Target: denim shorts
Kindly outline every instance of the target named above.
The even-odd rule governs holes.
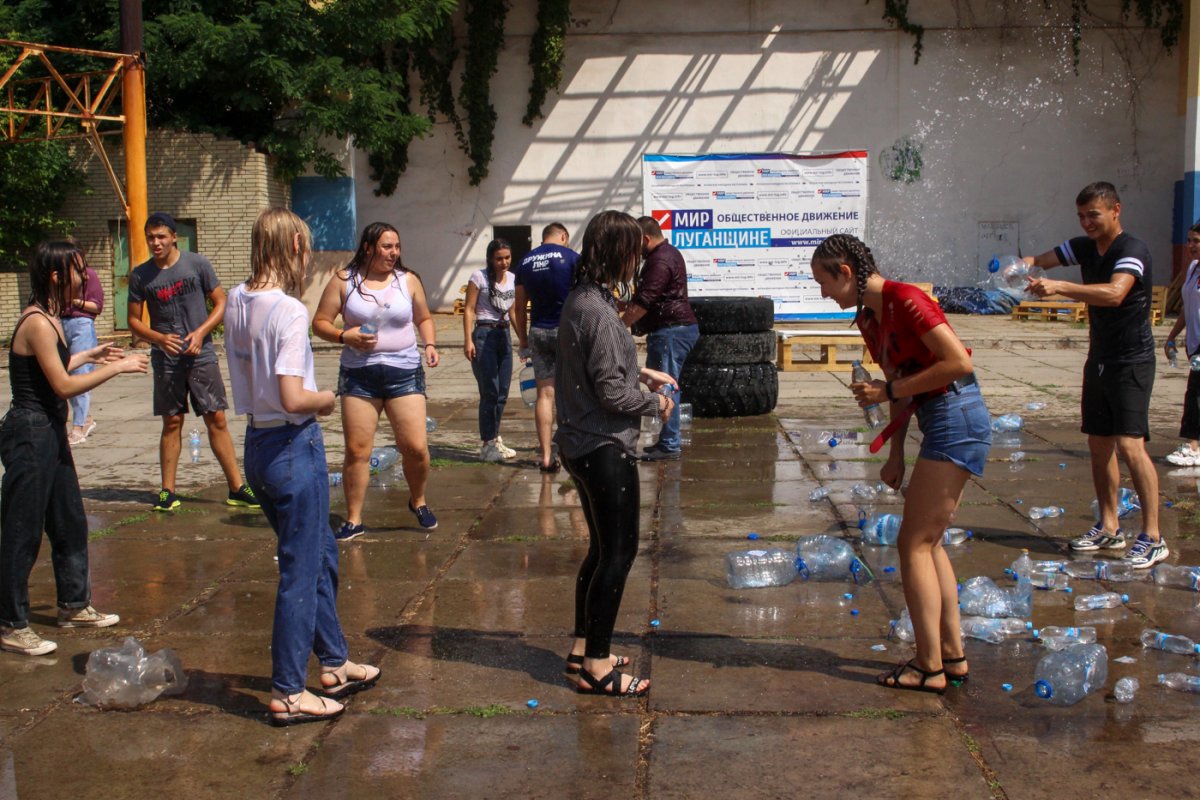
[[[424,396],[426,392],[424,369],[419,365],[411,370],[384,364],[371,364],[360,367],[340,367],[337,394],[341,396],[352,396],[365,398],[386,400],[398,397],[418,394]]]
[[[933,460],[948,461],[977,476],[982,476],[989,452],[992,438],[990,415],[977,384],[970,384],[956,392],[952,390],[929,400],[920,406],[917,412],[919,427],[924,437],[918,457]]]

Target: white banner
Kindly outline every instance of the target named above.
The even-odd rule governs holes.
[[[853,314],[820,297],[820,289],[812,278],[810,263],[814,248],[828,236],[840,232],[865,237],[868,159],[866,150],[817,154],[737,154],[681,155],[647,154],[643,155],[643,203],[645,215],[656,218],[669,241],[680,250],[687,264],[689,296],[722,295],[772,297],[777,320],[820,320],[852,318]]]

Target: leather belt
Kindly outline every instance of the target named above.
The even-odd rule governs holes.
[[[256,420],[254,415],[248,414],[247,417],[249,427],[255,429],[264,429],[282,427],[289,424],[288,420],[282,419]]]
[[[974,372],[952,382],[946,386],[947,391],[952,391],[958,394],[964,388],[968,386],[977,384],[977,378]]]
[[[504,328],[508,327],[508,322],[477,321],[475,322],[476,327],[493,328]]]

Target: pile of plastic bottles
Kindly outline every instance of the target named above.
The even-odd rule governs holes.
[[[187,688],[187,677],[174,650],[164,649],[147,656],[143,647],[135,638],[127,637],[120,648],[104,648],[93,651],[88,658],[83,685],[83,699],[86,703],[104,708],[132,709],[150,702],[162,695],[181,694]]]
[[[796,567],[800,577],[806,580],[829,580],[836,581],[850,579],[857,583],[869,582],[873,576],[864,563],[858,558],[849,544],[845,541],[837,537],[821,534],[801,537],[796,543]]]
[[[1052,652],[1040,660],[1035,670],[1035,681],[1034,686],[1037,696],[1055,705],[1065,706],[1074,704],[1081,700],[1089,693],[1102,689],[1107,680],[1108,656],[1104,646],[1096,643],[1082,644],[1071,644],[1060,651]]]
[[[1017,586],[1009,589],[1001,589],[990,577],[978,576],[964,582],[959,593],[959,604],[961,612],[965,615],[998,618],[1006,617],[1027,618],[1032,615],[1032,583],[1025,577],[1018,578]]]

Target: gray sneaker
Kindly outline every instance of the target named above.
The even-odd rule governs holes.
[[[1125,538],[1121,529],[1117,530],[1115,534],[1106,534],[1099,525],[1094,525],[1086,534],[1071,541],[1068,546],[1072,551],[1083,552],[1094,551],[1102,549],[1123,549],[1125,545]]]
[[[119,615],[102,613],[89,606],[77,609],[59,609],[57,623],[59,628],[103,628],[117,624],[120,620]]]
[[[1146,569],[1165,559],[1169,554],[1169,550],[1161,537],[1157,540],[1153,540],[1144,533],[1140,533],[1133,545],[1123,559],[1124,563],[1128,564],[1134,569]]]
[[[43,639],[27,626],[22,628],[15,628],[0,626],[0,650],[33,656],[44,655],[57,650],[57,643]]]

